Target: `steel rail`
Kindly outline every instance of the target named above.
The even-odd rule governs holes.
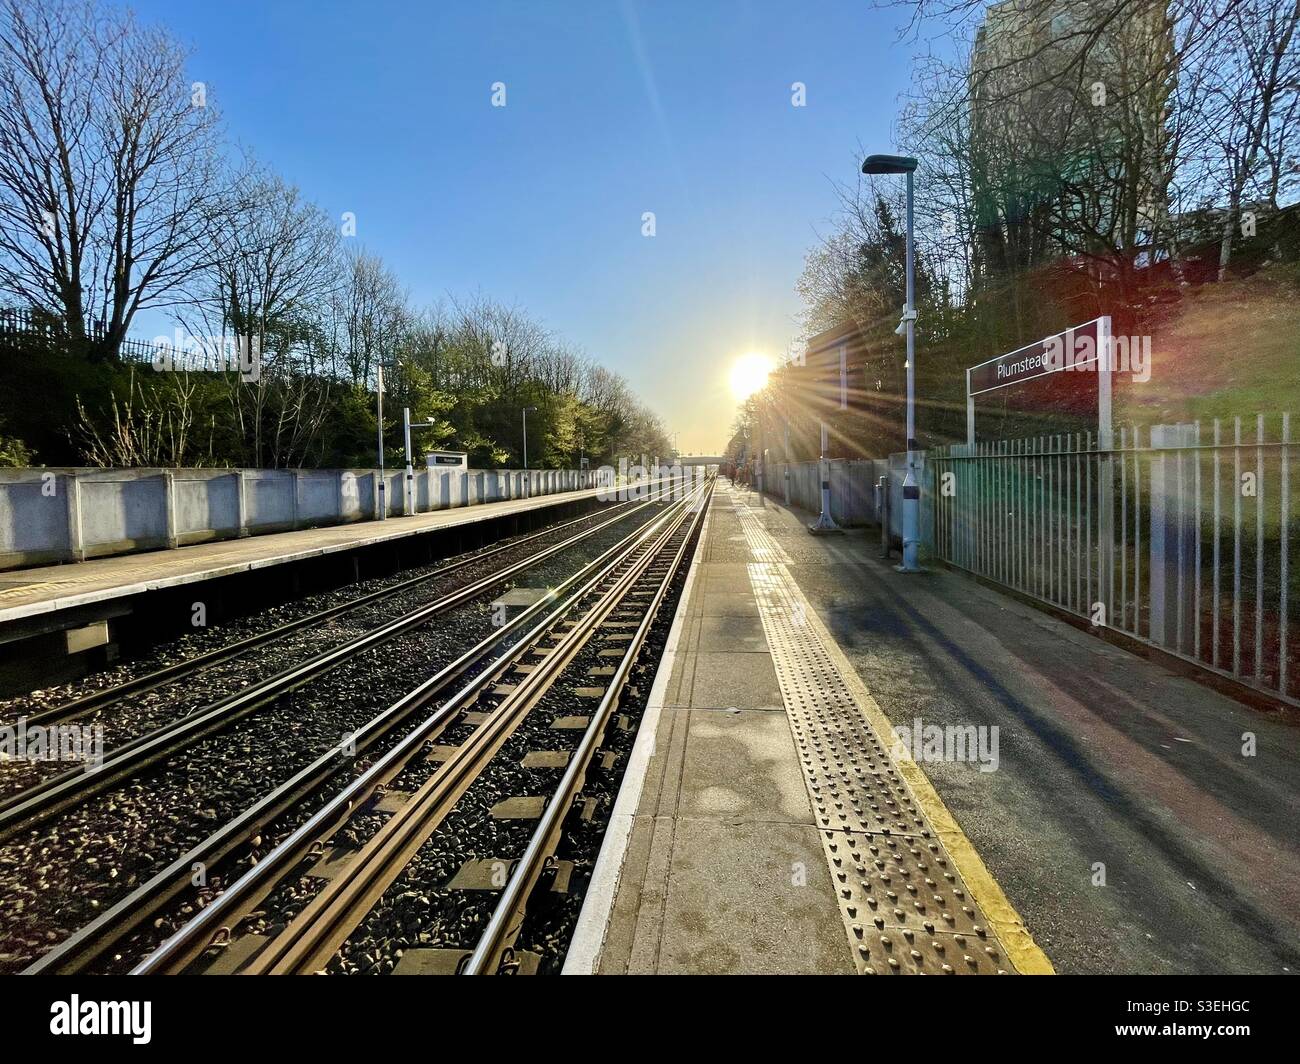
[[[70,974],[80,971],[187,888],[196,862],[210,869],[244,843],[260,834],[266,826],[320,787],[337,769],[345,750],[352,750],[357,758],[442,693],[451,683],[488,659],[494,650],[537,615],[550,610],[591,573],[597,570],[654,522],[647,522],[556,586],[546,597],[532,604],[351,734],[349,743],[333,747],[178,858],[27,967],[22,974]],[[493,678],[510,666],[489,665]],[[502,653],[505,662],[513,647]],[[270,867],[269,858],[257,867]]]
[[[430,739],[440,733],[476,695],[508,672],[556,625],[671,514],[666,513],[615,545],[560,586],[565,591],[587,581],[503,653],[489,669],[473,679],[333,797],[252,868],[134,968],[133,975],[182,971],[217,939],[228,932],[272,890],[289,869],[322,840],[329,838],[360,804],[403,769]],[[516,630],[548,604],[538,602],[509,624]],[[188,855],[175,861],[169,872],[185,882]]]
[[[547,803],[521,858],[516,863],[479,941],[459,970],[460,975],[486,974],[510,970],[514,943],[525,917],[527,903],[557,849],[565,821],[580,792],[591,763],[657,615],[693,538],[697,533],[709,499],[704,498],[693,521],[613,675],[553,795]]]
[[[52,706],[24,718],[28,726],[73,720],[93,710],[131,695],[147,692],[209,666],[234,659],[250,650],[301,629],[323,623],[426,582],[440,578],[506,551],[517,549],[546,536],[586,521],[592,516],[588,514],[519,538],[459,557],[429,572],[405,579],[350,600],[183,660],[71,701]]]
[[[357,853],[354,860],[343,866],[285,929],[252,958],[244,970],[251,974],[304,974],[321,970],[358,926],[489,763],[508,738],[627,595],[681,523],[681,516],[664,524],[657,540],[634,558],[575,625],[564,633],[538,664],[473,733],[378,830]]]
[[[0,800],[0,841],[21,828],[28,828],[208,736],[222,730],[259,706],[323,675],[360,654],[378,646],[481,594],[626,518],[650,502],[583,531],[354,638],[325,651],[205,707],[115,747],[98,767],[75,769],[50,777]]]

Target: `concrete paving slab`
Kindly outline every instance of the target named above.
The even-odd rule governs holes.
[[[742,709],[765,709],[780,710],[784,708],[780,690],[770,656],[767,652],[721,652],[697,651],[696,668],[689,705],[694,708],[736,707]]]
[[[723,562],[706,560],[700,570],[700,584],[705,592],[736,593],[741,592],[746,588],[748,580],[747,566],[744,561]]]
[[[750,555],[748,547],[743,535],[733,535],[711,539],[703,558],[707,562],[734,563],[744,563],[750,561]]]
[[[590,957],[582,969],[611,973],[852,973],[853,964],[758,612],[747,568],[730,563],[712,567],[705,560],[716,537],[740,528],[729,506],[721,518],[712,508],[695,581],[675,620],[676,640],[670,676],[656,686],[660,711],[639,742],[644,769],[630,787],[640,791],[632,806],[617,811],[608,833],[624,838],[615,869],[598,867],[592,880],[614,880],[601,917],[593,918],[600,944],[585,948]],[[737,590],[711,590],[720,584]]]
[[[761,652],[768,650],[761,622],[757,617],[728,615],[724,616],[701,616],[696,623],[697,640],[695,648],[703,651],[718,652],[732,651]]]
[[[747,821],[758,821],[814,824],[814,819],[793,739],[784,714],[740,709],[735,712],[699,711],[676,715],[688,718],[677,815],[691,817],[741,818]]]
[[[655,817],[671,817],[677,815],[681,794],[682,776],[689,733],[690,713],[664,713],[657,728],[655,748],[646,770],[636,814]]]
[[[703,595],[698,605],[697,612],[710,616],[745,616],[758,617],[758,610],[751,593],[710,592]]]
[[[816,830],[812,826],[758,822],[678,819],[656,821],[651,834],[647,881],[664,883],[642,894],[640,910],[650,917],[638,926],[626,970],[632,974],[851,974],[853,969]],[[653,913],[654,902],[662,904],[659,913]]]
[[[657,942],[662,921],[665,875],[661,869],[658,878],[648,873],[655,826],[659,821],[649,816],[626,816],[615,814],[606,832],[624,834],[627,840],[621,855],[618,882],[603,929],[603,938],[591,970],[598,974],[627,975],[638,942]]]

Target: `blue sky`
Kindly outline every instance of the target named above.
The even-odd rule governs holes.
[[[417,304],[477,291],[520,306],[591,356],[624,374],[688,451],[716,450],[727,436],[736,405],[726,382],[732,361],[751,349],[778,356],[794,336],[798,301],[794,288],[806,252],[835,210],[832,180],[854,179],[858,146],[886,150],[913,47],[896,39],[903,12],[867,4],[708,0],[689,2],[341,2],[138,0],[132,6],[147,21],[160,21],[195,49],[192,76],[207,83],[231,134],[333,215],[355,212],[359,239],[393,266]],[[807,107],[791,107],[791,83],[807,85]],[[491,107],[491,85],[506,84],[507,106]],[[640,235],[645,211],[656,213],[656,236]]]

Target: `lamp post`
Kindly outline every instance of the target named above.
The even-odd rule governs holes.
[[[783,471],[784,503],[788,509],[791,505],[790,464],[791,463],[789,398],[790,382],[788,378],[788,372],[789,360],[783,368],[787,371],[782,373],[779,383],[779,388],[782,399],[783,441],[782,449]]]
[[[538,408],[535,406],[525,406],[522,411],[523,435],[523,457],[525,492],[525,498],[530,497],[530,481],[528,468],[527,435],[527,414],[530,412],[536,412]]]
[[[411,428],[429,428],[436,427],[436,422],[432,420],[416,423],[412,423],[410,415],[410,407],[403,407],[403,430],[406,465],[405,471],[406,483],[406,488],[403,511],[405,516],[414,516],[416,512],[411,437]]]
[[[378,511],[378,520],[387,520],[387,510],[385,494],[386,490],[384,460],[383,396],[384,392],[383,367],[382,362],[377,362],[377,386],[376,390],[377,408],[378,483],[377,487]]]
[[[823,411],[819,416],[819,452],[818,469],[821,505],[818,520],[808,526],[809,532],[814,535],[835,535],[842,534],[843,530],[834,522],[831,511],[831,469],[829,455],[829,439],[826,415]],[[846,409],[846,402],[843,371],[841,371],[841,391],[840,410]],[[841,368],[845,363],[846,355],[844,346],[840,345],[840,354]]]
[[[913,189],[913,174],[918,164],[916,158],[890,155],[871,155],[862,164],[862,173],[871,175],[906,174],[906,301],[900,325],[906,336],[906,438],[907,468],[903,488],[903,561],[896,569],[907,574],[922,571],[917,562],[920,534],[920,487],[916,472],[916,455],[918,448],[915,436],[915,344],[914,329],[916,316],[914,288]]]

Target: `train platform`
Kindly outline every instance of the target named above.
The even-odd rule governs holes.
[[[951,571],[903,575],[878,558],[877,534],[809,537],[809,515],[720,482],[566,965],[568,973],[1045,972],[1293,972],[1300,961],[1300,836],[1293,798],[1300,781],[1294,719],[1262,712]]]
[[[598,496],[603,489],[596,488],[524,499],[507,500],[372,521],[267,534],[182,547],[10,571],[0,574],[0,624],[122,597],[274,567],[341,552],[394,543],[404,539],[562,506]]]
[[[916,762],[896,756],[888,722],[791,576],[788,557],[738,490],[719,486],[565,968],[569,973],[1042,973],[1052,969]]]
[[[202,625],[225,623],[297,598],[418,567],[586,513],[602,505],[600,487],[437,510],[412,516],[278,532],[0,573],[0,695],[64,683],[193,630],[196,608],[202,607]]]

